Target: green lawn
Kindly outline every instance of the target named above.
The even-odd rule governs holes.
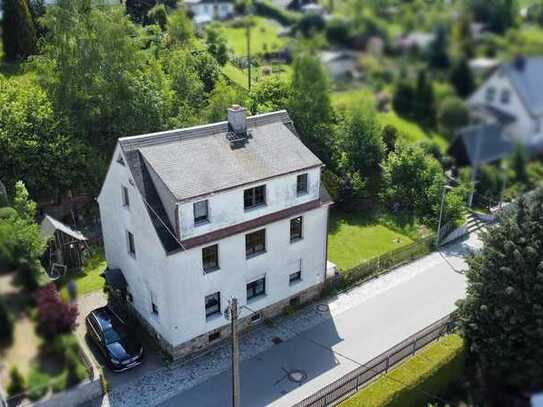
[[[87,260],[85,265],[80,273],[68,275],[76,281],[77,293],[79,296],[87,294],[94,291],[103,289],[105,283],[105,279],[101,275],[107,267],[107,263],[104,257],[103,249],[99,249],[91,246],[91,256]],[[67,298],[66,288],[62,288],[62,294],[63,298]]]
[[[426,406],[428,402],[433,401],[425,394],[434,394],[443,392],[450,384],[458,381],[463,373],[464,363],[464,341],[459,335],[449,335],[430,345],[416,355],[389,372],[386,377],[382,376],[350,398],[341,403],[340,407],[381,407]]]
[[[346,213],[332,210],[330,213],[328,239],[328,254],[329,260],[336,264],[341,270],[347,270],[363,262],[400,247],[410,244],[414,241],[404,233],[397,231],[391,227],[383,220],[369,216],[365,213],[360,212]]]
[[[404,139],[415,143],[426,140],[432,140],[438,143],[444,151],[447,147],[448,143],[445,137],[435,132],[424,129],[417,124],[400,117],[394,111],[390,111],[385,113],[381,112],[377,113],[378,119],[383,126],[389,124],[397,128]],[[348,110],[354,106],[375,103],[373,92],[367,88],[361,88],[345,91],[333,92],[331,96],[332,103],[338,110]]]
[[[253,17],[254,24],[251,28],[250,32],[251,38],[251,54],[257,54],[269,51],[279,50],[285,46],[287,42],[286,38],[278,36],[279,26],[272,21],[266,19],[261,17]],[[237,56],[245,56],[247,53],[247,31],[245,27],[238,27],[231,23],[226,24],[221,27],[227,41],[228,45]]]

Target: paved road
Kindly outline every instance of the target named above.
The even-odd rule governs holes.
[[[357,367],[355,363],[334,354],[331,350],[338,352],[362,363],[367,362],[387,349],[453,311],[457,300],[464,297],[466,285],[465,277],[460,271],[467,269],[463,257],[468,250],[476,250],[481,244],[475,235],[467,240],[449,247],[440,253],[435,253],[394,272],[401,278],[391,281],[388,287],[380,287],[378,294],[360,302],[349,309],[302,333],[303,337],[297,336],[241,363],[241,394],[242,406],[291,405],[311,394]],[[220,407],[231,405],[230,392],[230,371],[226,371],[211,378],[205,382],[162,403],[163,407],[185,406]],[[289,380],[286,373],[301,370],[307,374],[307,379],[300,385]]]

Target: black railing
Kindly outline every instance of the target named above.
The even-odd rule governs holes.
[[[321,407],[334,406],[349,396],[357,392],[376,377],[384,373],[405,359],[413,355],[419,350],[430,343],[451,332],[454,328],[454,315],[452,314],[443,318],[396,345],[377,357],[354,370],[327,386],[293,406],[294,407]]]

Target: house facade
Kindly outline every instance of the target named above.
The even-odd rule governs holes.
[[[503,136],[510,138],[513,142],[527,145],[540,143],[543,139],[543,57],[525,57],[519,56],[513,62],[504,64],[497,68],[494,72],[474,93],[467,101],[471,111],[475,113],[478,118],[487,123],[498,123],[503,131]]]
[[[184,5],[188,11],[193,15],[194,22],[198,25],[203,25],[214,20],[225,20],[233,17],[234,13],[234,3],[230,1],[220,0],[185,0]]]
[[[236,106],[228,110],[228,121],[185,129],[119,139],[111,164],[98,199],[108,268],[120,270],[126,281],[126,301],[166,352],[177,358],[199,351],[229,335],[229,322],[224,315],[230,298],[236,297],[241,307],[241,328],[282,312],[286,306],[310,301],[318,295],[325,277],[328,209],[331,202],[320,182],[321,162],[301,142],[286,111],[247,117],[244,109]]]

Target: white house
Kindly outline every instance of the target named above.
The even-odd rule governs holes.
[[[342,81],[354,79],[359,79],[362,75],[360,64],[359,62],[360,54],[355,52],[342,50],[343,51],[333,51],[329,50],[320,52],[320,61],[327,70],[333,81]]]
[[[486,120],[501,122],[507,135],[517,142],[527,144],[543,139],[543,57],[532,57],[528,58],[519,56],[513,62],[502,64],[467,101],[469,106],[474,112],[483,113],[479,116]]]
[[[330,199],[320,182],[321,162],[300,140],[286,111],[247,117],[244,108],[233,106],[228,112],[228,121],[201,126],[119,139],[106,177],[98,199],[108,268],[125,277],[127,300],[148,330],[156,336],[162,348],[176,358],[195,352],[228,335],[229,325],[223,314],[230,298],[237,297],[241,308],[241,327],[246,327],[262,318],[278,314],[287,306],[309,301],[318,295],[326,272],[327,221]]]
[[[511,154],[517,144],[523,145],[527,153],[531,155],[540,153],[543,149],[543,57],[537,57],[527,58],[520,56],[510,63],[505,63],[498,66],[485,82],[466,100],[475,124],[461,130],[457,138],[451,145],[449,151],[461,165],[467,164],[476,165],[501,159]]]
[[[232,1],[224,0],[184,0],[184,4],[188,12],[192,13],[194,22],[199,26],[201,26],[214,20],[223,20],[231,18],[234,14],[234,4]]]

